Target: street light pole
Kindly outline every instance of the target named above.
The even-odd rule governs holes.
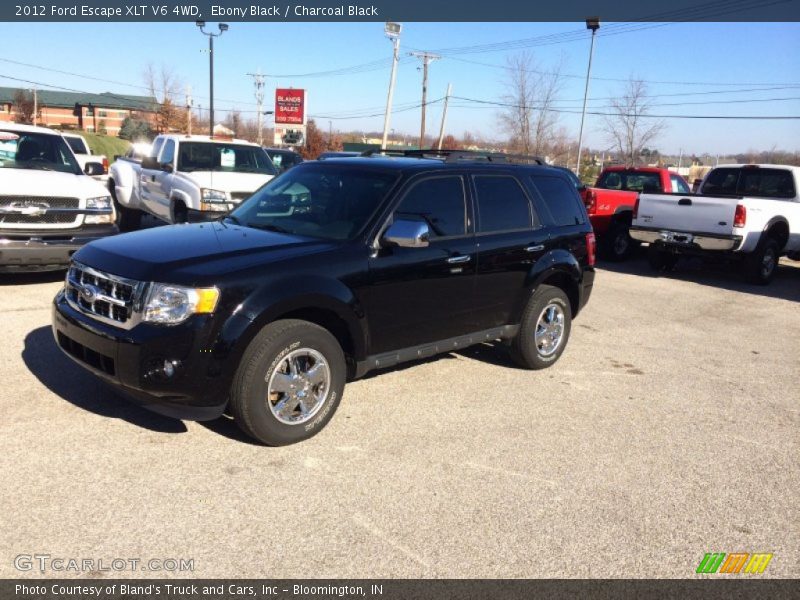
[[[592,31],[591,39],[589,59],[586,79],[583,106],[579,134],[577,156],[576,174],[580,177],[580,170],[582,146],[582,140],[588,95],[595,36],[595,35],[600,26],[599,17],[591,17],[586,20],[586,27]]]
[[[210,78],[210,83],[209,87],[210,93],[209,118],[209,135],[213,138],[214,118],[214,57],[213,44],[214,38],[220,36],[230,28],[226,23],[218,23],[219,33],[215,34],[211,32],[206,32],[204,28],[206,24],[205,21],[197,20],[196,25],[204,35],[208,36],[209,40],[209,56]]]
[[[396,69],[399,58],[399,53],[400,35],[402,28],[401,23],[387,22],[385,26],[385,35],[392,41],[393,47],[393,56],[388,95],[384,120],[384,124],[381,148],[385,149],[386,147],[389,129],[396,75]]]

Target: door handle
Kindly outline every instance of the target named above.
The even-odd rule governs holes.
[[[456,256],[448,258],[447,261],[448,264],[458,264],[470,262],[471,258],[469,255],[459,255],[461,256]]]
[[[525,250],[527,252],[536,252],[541,251],[545,249],[545,246],[541,244],[537,245],[534,245],[526,247]]]

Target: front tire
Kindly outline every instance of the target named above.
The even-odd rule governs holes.
[[[660,248],[656,244],[651,244],[647,253],[647,260],[652,269],[658,272],[665,272],[674,270],[679,259],[678,255]]]
[[[776,274],[780,253],[780,249],[777,241],[773,238],[767,238],[764,242],[760,244],[755,251],[745,257],[744,268],[745,276],[748,282],[760,285],[766,285],[770,283]]]
[[[269,323],[252,341],[245,352],[233,382],[229,404],[229,409],[239,427],[247,434],[265,444],[273,446],[292,444],[312,437],[330,421],[340,402],[347,372],[344,354],[336,338],[324,328],[306,321],[287,319]]]
[[[628,225],[623,222],[618,221],[612,225],[603,240],[603,253],[604,257],[613,262],[619,262],[627,259],[633,252],[636,246],[636,242],[630,237]]]
[[[542,285],[536,290],[524,310],[518,334],[511,342],[511,358],[521,367],[534,370],[544,369],[553,365],[560,357],[566,347],[571,330],[571,308],[569,300],[564,291],[557,287]]]
[[[117,199],[114,182],[111,180],[108,187],[115,207],[117,218],[117,226],[121,232],[127,232],[136,230],[140,227],[142,214],[140,211],[126,207],[121,205]]]

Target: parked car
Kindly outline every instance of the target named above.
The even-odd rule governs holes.
[[[64,139],[59,132],[41,127],[4,123],[0,127],[0,272],[50,270],[66,268],[73,253],[87,242],[117,233],[111,200],[106,189],[97,181],[86,175]],[[87,174],[98,174],[102,172],[102,164],[88,161],[85,167]]]
[[[53,330],[59,347],[78,363],[159,413],[187,419],[214,419],[227,408],[244,432],[267,444],[288,444],[313,436],[331,419],[341,399],[345,381],[374,370],[492,340],[504,340],[515,362],[527,369],[552,367],[566,348],[572,321],[589,299],[594,279],[594,237],[585,209],[569,179],[551,167],[458,159],[461,154],[436,158],[367,157],[303,163],[263,187],[230,214],[216,222],[143,230],[92,244],[75,255],[65,287],[54,299]]]
[[[741,260],[746,278],[753,283],[768,284],[774,277],[780,255],[800,258],[800,167],[764,164],[760,165],[724,165],[711,170],[704,179],[699,194],[641,194],[636,204],[631,234],[637,240],[649,243],[649,261],[658,270],[674,268],[680,255],[715,256]]]
[[[145,142],[139,142],[131,145],[127,152],[123,155],[116,156],[110,168],[107,185],[115,206],[118,225],[121,231],[130,231],[139,227],[142,212],[129,208],[135,202],[134,198],[138,198],[139,188],[140,167],[142,159],[150,155],[152,148],[152,144]]]
[[[631,253],[636,244],[629,234],[634,205],[640,192],[671,193],[689,193],[689,186],[683,177],[664,168],[615,166],[605,168],[600,174],[595,186],[586,189],[582,196],[595,232],[602,255],[609,260],[618,261],[626,259]]]
[[[293,167],[303,162],[304,160],[300,154],[288,149],[266,148],[265,149],[276,168],[280,172],[284,172]]]
[[[356,157],[362,154],[358,152],[340,151],[327,151],[320,154],[317,158],[317,160],[323,160],[333,158],[341,158]]]
[[[177,134],[166,134],[155,137],[150,154],[138,162],[129,160],[129,168],[138,176],[139,187],[133,187],[127,202],[122,194],[116,197],[120,208],[129,214],[123,218],[127,228],[135,227],[143,211],[169,223],[178,223],[216,219],[233,208],[276,175],[277,171],[263,148],[247,141],[204,136]]]
[[[85,170],[87,162],[93,162],[100,163],[104,172],[93,177],[101,181],[106,181],[109,168],[109,162],[106,156],[93,154],[85,138],[79,134],[62,132],[62,135],[72,150],[82,169]]]

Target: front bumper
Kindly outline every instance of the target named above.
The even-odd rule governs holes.
[[[211,420],[219,417],[225,409],[230,382],[228,374],[221,371],[210,347],[213,325],[209,317],[194,317],[179,326],[166,327],[142,323],[130,330],[123,330],[97,321],[73,308],[67,301],[63,289],[55,297],[52,309],[52,329],[56,343],[67,356],[125,394],[138,404],[157,413],[174,418],[192,420]],[[166,360],[174,363],[175,371],[171,378],[159,370]]]
[[[706,234],[695,234],[687,232],[681,232],[653,229],[632,227],[629,234],[633,239],[650,244],[661,244],[676,250],[683,249],[697,251],[719,251],[723,252],[736,250],[740,245],[743,239],[739,236]]]
[[[79,230],[53,230],[34,232],[29,232],[18,230],[8,230],[0,232],[0,272],[44,271],[65,269],[74,253],[87,243],[120,232],[115,224],[92,227],[85,227]]]

